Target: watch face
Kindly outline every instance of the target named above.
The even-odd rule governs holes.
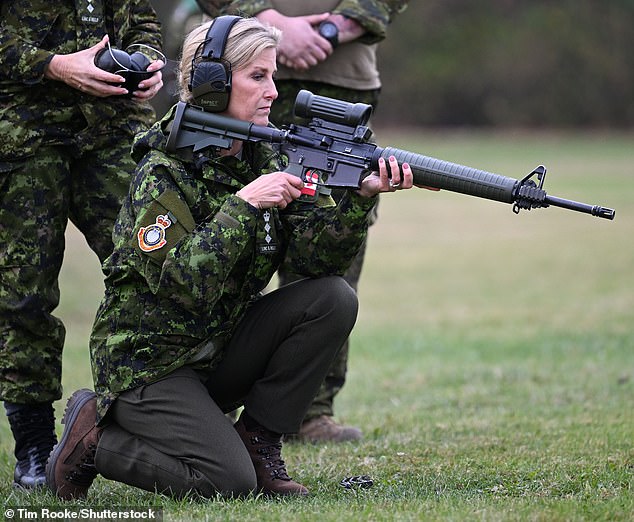
[[[333,23],[328,21],[325,21],[320,24],[319,29],[319,35],[328,40],[333,46],[333,47],[337,45],[338,41],[338,30],[337,26]]]

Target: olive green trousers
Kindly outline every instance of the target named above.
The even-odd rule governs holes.
[[[281,434],[296,432],[313,398],[356,320],[358,304],[354,290],[340,276],[298,281],[265,295],[250,307],[227,346],[223,358],[215,368],[208,370],[182,367],[158,381],[125,392],[117,398],[107,415],[96,453],[96,468],[103,476],[150,491],[157,491],[179,497],[192,492],[208,498],[215,495],[236,496],[247,494],[256,488],[255,473],[248,452],[225,414],[241,404],[252,418],[267,429]]]

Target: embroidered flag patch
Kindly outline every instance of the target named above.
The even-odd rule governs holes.
[[[304,185],[300,194],[312,197],[315,196],[317,189],[319,181],[319,176],[317,172],[311,171],[307,171],[305,176]]]

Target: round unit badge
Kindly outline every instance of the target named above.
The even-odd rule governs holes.
[[[171,225],[171,221],[168,216],[164,215],[157,216],[155,224],[139,228],[138,237],[139,248],[144,252],[150,252],[159,249],[164,246],[167,242],[165,238],[167,228]]]

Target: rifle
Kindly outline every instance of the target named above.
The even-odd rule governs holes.
[[[317,187],[316,199],[323,187],[360,188],[361,180],[372,171],[378,171],[378,160],[382,157],[386,159],[393,155],[400,165],[405,162],[410,164],[415,185],[451,191],[510,204],[516,214],[523,210],[555,206],[611,220],[615,218],[615,210],[597,205],[591,205],[548,195],[543,188],[547,170],[542,164],[520,180],[391,147],[382,148],[371,142],[372,132],[367,125],[373,107],[362,103],[351,103],[321,96],[302,89],[295,100],[294,115],[310,120],[307,125],[291,124],[280,129],[251,123],[204,111],[198,107],[178,102],[166,149],[171,152],[185,148],[198,152],[210,147],[229,149],[234,139],[246,141],[266,141],[277,145],[282,153],[290,159],[286,171],[298,176],[307,184]]]

